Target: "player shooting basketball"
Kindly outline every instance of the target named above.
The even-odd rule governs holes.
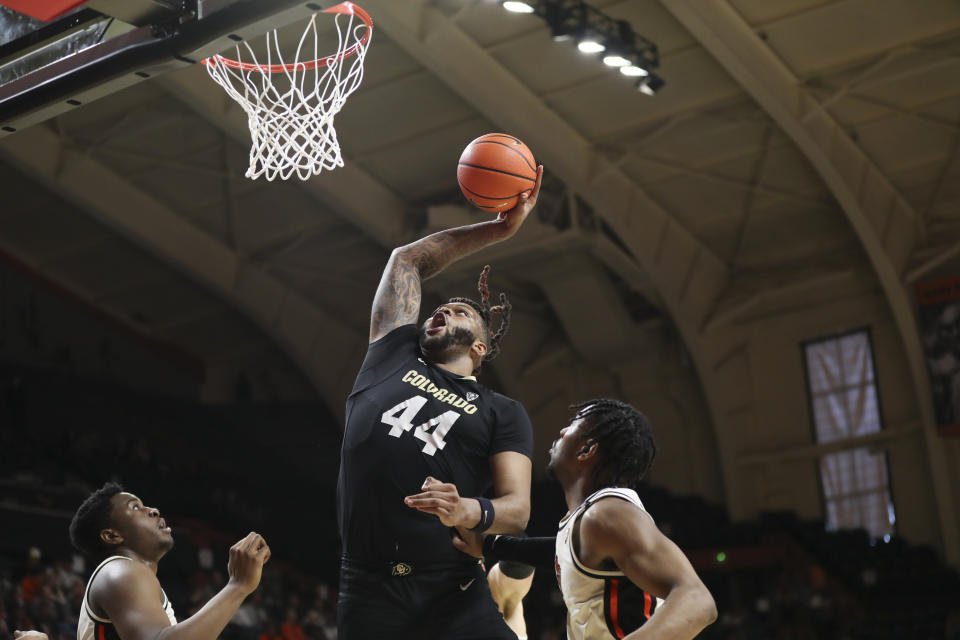
[[[522,531],[529,517],[532,441],[532,427],[521,404],[481,386],[474,376],[498,351],[510,317],[510,305],[502,294],[498,306],[490,306],[486,267],[480,279],[480,301],[454,297],[433,311],[418,328],[422,282],[455,261],[514,235],[536,203],[543,170],[540,166],[532,191],[523,195],[516,206],[493,220],[439,232],[392,251],[374,299],[368,351],[348,401],[338,489],[338,518],[343,547],[338,618],[340,640],[412,637],[438,639],[515,638],[493,603],[481,566],[472,558],[452,548],[450,526],[505,533]],[[498,330],[491,332],[494,316],[501,316]],[[482,497],[492,484],[494,499]]]

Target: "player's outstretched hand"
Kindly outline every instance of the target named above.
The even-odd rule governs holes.
[[[13,634],[14,640],[48,640],[47,634],[38,631],[32,630],[23,631],[19,630],[15,630]]]
[[[532,190],[521,194],[518,201],[517,205],[509,211],[502,212],[497,216],[497,221],[506,225],[507,237],[513,236],[518,230],[536,204],[541,184],[543,172],[543,166],[539,165],[537,171],[537,176],[535,184]]]
[[[427,477],[422,486],[423,492],[409,496],[404,499],[405,505],[423,512],[436,515],[444,525],[449,527],[464,526],[473,526],[475,522],[468,522],[469,518],[465,501],[461,499],[456,486],[450,483],[443,483],[432,477]]]
[[[263,565],[269,560],[271,553],[269,548],[263,537],[252,531],[246,537],[239,541],[230,548],[230,555],[228,563],[229,582],[240,587],[248,594],[253,592],[260,583]]]
[[[473,557],[483,559],[483,545],[484,535],[461,527],[457,527],[452,539],[453,546],[460,551]]]

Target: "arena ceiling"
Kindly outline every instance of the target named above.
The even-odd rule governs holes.
[[[249,181],[243,178],[249,140],[244,114],[196,64],[166,73],[0,139],[4,204],[0,212],[0,247],[7,254],[141,333],[173,344],[214,365],[259,358],[296,363],[332,409],[339,411],[363,352],[371,298],[390,249],[432,230],[485,218],[464,206],[455,182],[455,163],[466,141],[488,131],[507,131],[526,141],[548,172],[537,214],[515,239],[458,264],[428,284],[428,301],[447,293],[469,294],[481,264],[493,263],[492,285],[517,299],[521,319],[529,321],[500,367],[530,371],[549,365],[558,350],[601,368],[635,357],[655,326],[675,325],[702,372],[719,356],[712,337],[752,319],[873,289],[885,292],[912,366],[923,368],[910,299],[911,283],[960,262],[960,4],[953,0],[713,0],[591,0],[590,4],[658,44],[665,87],[653,97],[637,92],[632,83],[567,43],[554,42],[538,17],[507,13],[493,0],[364,0],[377,25],[362,85],[335,120],[347,166],[304,182]],[[493,368],[508,389],[515,375]]]

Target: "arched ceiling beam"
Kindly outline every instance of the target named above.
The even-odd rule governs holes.
[[[716,428],[726,418],[736,419],[734,408],[724,408],[723,389],[705,379],[717,375],[706,350],[729,349],[729,345],[707,344],[699,333],[699,327],[729,283],[726,265],[614,164],[608,161],[586,138],[440,11],[424,2],[398,2],[394,0],[367,0],[365,7],[392,40],[499,127],[522,136],[548,168],[579,194],[621,239],[648,275],[682,334],[701,374]],[[734,513],[740,513],[738,491],[733,489],[735,438],[718,438],[729,506]]]
[[[809,92],[726,0],[707,2],[699,0],[660,0],[663,4],[740,85],[762,106],[805,155],[836,198],[868,254],[891,308],[907,358],[923,425],[933,487],[937,504],[941,539],[949,562],[960,565],[960,529],[945,456],[937,433],[930,386],[913,309],[913,302],[904,277],[911,255],[924,240],[925,231],[920,217],[844,130]]]
[[[0,141],[0,157],[28,174],[102,223],[220,296],[249,317],[266,333],[274,338],[285,352],[309,377],[331,410],[339,415],[350,388],[357,354],[362,354],[365,337],[275,278],[247,262],[233,250],[204,232],[88,155],[70,147],[48,127],[40,125],[19,132]]]

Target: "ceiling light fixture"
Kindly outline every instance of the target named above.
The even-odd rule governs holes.
[[[637,89],[646,95],[652,96],[665,86],[665,81],[656,74],[650,74],[647,76],[642,78],[637,84]]]
[[[500,0],[499,4],[509,11],[521,13],[532,13],[540,17],[546,22],[555,41],[573,40],[580,52],[587,54],[602,54],[601,58],[606,66],[617,69],[625,76],[636,79],[636,88],[647,95],[653,95],[665,85],[665,81],[651,72],[659,67],[659,52],[655,44],[634,31],[630,21],[616,20],[581,0]]]
[[[605,65],[613,67],[623,67],[631,65],[631,61],[629,59],[618,54],[609,54],[603,57],[603,61]]]
[[[598,40],[588,36],[578,40],[577,45],[578,48],[581,52],[589,54],[603,52],[606,48],[606,46]]]
[[[535,12],[535,8],[531,3],[515,0],[504,0],[501,4],[502,7],[508,11],[516,13],[525,13],[529,14]]]
[[[641,77],[646,76],[650,73],[645,69],[637,65],[631,64],[627,64],[629,65],[619,67],[619,71],[624,75],[630,77]]]
[[[621,20],[616,22],[615,35],[608,36],[608,48],[606,54],[603,58],[604,64],[615,68],[628,66],[633,64],[634,60],[639,60],[640,56],[636,50],[635,43],[636,38],[628,21]]]
[[[547,23],[554,41],[563,41],[569,39],[586,24],[586,6],[579,1],[563,0],[546,0],[543,6],[541,15]]]

